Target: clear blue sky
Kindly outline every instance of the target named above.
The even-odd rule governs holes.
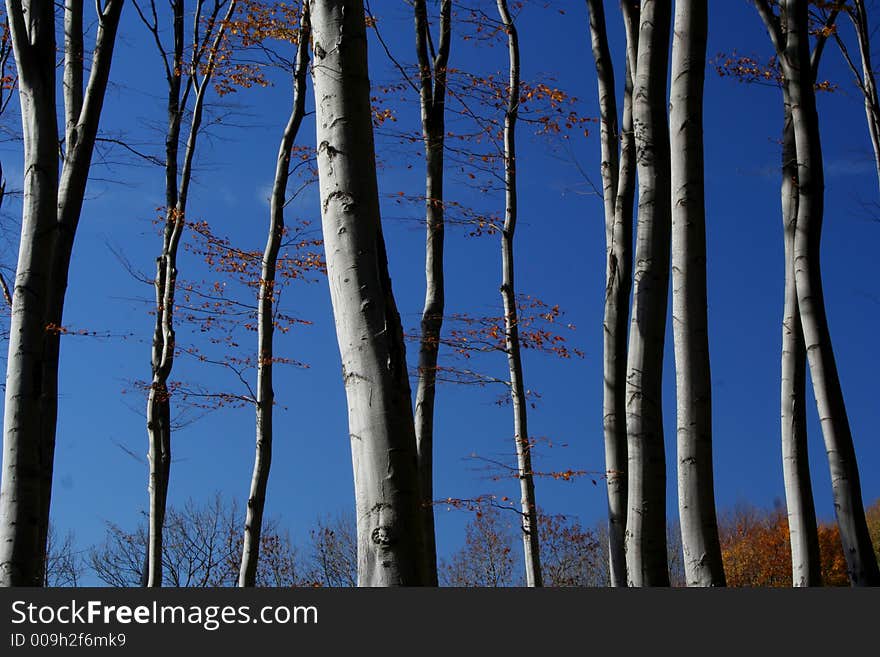
[[[724,509],[744,500],[764,507],[783,497],[779,432],[779,372],[783,261],[779,195],[780,92],[772,87],[745,86],[716,76],[710,66],[706,87],[706,163],[709,280],[717,502]],[[163,202],[163,174],[157,167],[119,164],[95,167],[75,249],[64,323],[70,327],[133,334],[129,339],[64,338],[52,519],[60,531],[74,530],[80,547],[101,541],[107,520],[132,528],[148,505],[145,458],[147,443],[142,396],[130,390],[130,379],[148,379],[152,317],[147,313],[152,290],[131,278],[108,248],[110,242],[140,270],[150,273],[161,243],[152,221]],[[599,184],[597,135],[572,137],[567,153],[522,126],[520,150],[520,218],[517,249],[518,290],[561,305],[578,330],[569,338],[587,354],[583,360],[562,361],[526,351],[525,384],[543,395],[530,420],[532,434],[568,445],[540,452],[537,469],[603,470],[601,353],[605,250],[602,205],[570,161],[569,154]],[[878,358],[879,293],[875,290],[878,193],[861,99],[833,43],[828,45],[821,73],[841,85],[838,93],[819,96],[827,181],[823,271],[831,329],[860,464],[865,502],[880,498],[878,426],[880,418],[872,377]],[[301,541],[317,517],[353,507],[353,490],[344,393],[327,286],[322,282],[292,287],[285,297],[286,309],[315,323],[276,338],[280,354],[310,363],[310,369],[278,372],[276,438],[267,509]],[[289,112],[290,84],[281,76],[274,86],[228,97],[238,112],[208,134],[202,143],[188,217],[206,219],[246,248],[261,249],[265,241],[268,197],[281,128]],[[516,497],[516,481],[490,481],[468,455],[509,455],[513,448],[510,410],[494,404],[495,391],[447,386],[437,392],[436,497],[468,497],[489,492]],[[253,412],[248,408],[212,413],[174,434],[170,501],[207,500],[216,490],[245,504],[253,461]],[[553,76],[556,85],[578,98],[582,112],[597,116],[596,87],[584,2],[562,3],[564,15],[533,2],[519,17],[524,79],[534,82]],[[126,6],[103,126],[155,153],[164,121],[161,70],[131,6]],[[494,237],[466,238],[463,231],[449,230],[447,241],[447,312],[498,312],[501,251]],[[420,209],[386,201],[383,209],[395,293],[407,327],[416,328],[423,298],[423,228],[416,222]],[[712,0],[709,51],[770,56],[769,40],[752,6],[745,0]],[[584,478],[574,482],[537,481],[538,503],[550,512],[570,514],[589,526],[605,517],[605,484]],[[381,192],[422,194],[421,162],[391,139],[378,138]],[[403,1],[373,1],[384,39],[403,62],[414,61],[410,12]],[[827,463],[810,392],[811,460],[818,513],[827,520],[833,513]],[[669,514],[676,516],[674,370],[669,333],[665,374]],[[482,72],[503,72],[506,51],[454,42],[450,66]],[[458,546],[466,513],[437,509],[438,545],[442,556]],[[21,160],[15,144],[3,143],[0,155],[10,188],[21,187]],[[608,20],[618,78],[622,82],[622,32],[616,3],[608,3]],[[309,191],[291,205],[288,220],[307,218],[319,224],[316,191]],[[371,77],[375,83],[392,81],[396,74],[376,42],[371,43]],[[215,383],[225,375],[180,359],[174,376]],[[208,275],[192,254],[180,253],[180,276],[199,279]],[[418,130],[416,106],[398,106],[396,129]],[[449,196],[467,202],[473,194],[450,182]],[[298,141],[314,143],[314,123],[307,119]],[[485,208],[502,211],[503,196],[480,199]],[[18,200],[8,200],[4,213],[19,214]],[[504,372],[502,353],[489,366]],[[190,338],[181,328],[179,343]]]

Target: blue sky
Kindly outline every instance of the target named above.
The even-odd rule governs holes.
[[[707,74],[705,119],[710,341],[712,354],[716,497],[721,509],[745,501],[767,507],[783,497],[779,436],[779,373],[783,262],[779,194],[780,92],[772,87],[742,85],[714,74],[711,65]],[[65,319],[68,326],[130,335],[126,339],[64,338],[52,519],[61,531],[73,530],[81,547],[101,541],[106,520],[132,528],[147,505],[145,400],[129,381],[148,378],[151,317],[147,313],[151,289],[131,278],[107,246],[122,252],[135,268],[150,273],[161,242],[152,221],[163,202],[163,173],[153,166],[121,164],[95,166],[74,253]],[[565,361],[526,351],[525,384],[543,395],[530,417],[531,435],[549,437],[556,446],[539,450],[537,468],[603,471],[601,334],[604,284],[603,207],[570,158],[599,185],[599,131],[572,136],[566,147],[532,135],[526,124],[520,130],[520,222],[517,238],[518,290],[560,305],[577,330],[567,337],[586,357]],[[838,93],[819,95],[827,182],[822,258],[828,312],[860,465],[865,503],[880,497],[878,426],[880,418],[872,377],[878,354],[879,296],[874,288],[878,192],[861,98],[835,46],[828,44],[821,75],[840,84]],[[310,369],[282,369],[275,380],[279,408],[267,510],[302,541],[317,517],[353,507],[353,489],[344,394],[328,292],[324,281],[296,285],[285,293],[285,309],[314,323],[276,338],[280,354],[310,363]],[[247,248],[261,249],[265,241],[268,196],[281,130],[289,112],[290,84],[279,76],[273,87],[242,92],[226,99],[236,111],[202,141],[188,218],[205,219]],[[507,457],[513,450],[511,410],[493,403],[500,391],[448,385],[437,392],[435,497],[470,497],[487,492],[516,497],[516,480],[492,481],[469,456]],[[216,490],[245,504],[253,460],[253,411],[249,408],[212,412],[174,434],[170,501],[207,500]],[[524,81],[547,80],[579,99],[579,111],[597,116],[596,85],[584,2],[555,3],[565,14],[533,1],[519,17]],[[125,8],[103,128],[157,153],[163,119],[162,72],[131,6]],[[494,237],[471,238],[453,228],[447,238],[447,312],[498,313],[501,248]],[[423,232],[419,208],[384,200],[383,211],[394,289],[406,326],[416,328],[424,296]],[[764,59],[772,53],[763,26],[747,0],[711,1],[709,53],[736,51]],[[573,515],[589,526],[605,517],[605,486],[586,477],[573,482],[537,481],[538,503],[550,512]],[[422,194],[421,164],[412,147],[378,136],[381,193]],[[414,61],[411,18],[405,2],[372,2],[384,38],[401,62]],[[824,520],[833,517],[828,468],[810,391],[810,450],[817,509]],[[674,367],[670,331],[664,372],[669,510],[676,516]],[[455,41],[449,66],[480,72],[503,72],[505,50]],[[467,514],[437,508],[438,545],[442,556],[457,548]],[[503,194],[476,195],[451,177],[448,196],[501,213]],[[317,190],[309,190],[289,206],[288,222],[303,217],[319,225]],[[0,156],[10,188],[20,186],[21,157],[16,143],[1,143]],[[608,3],[608,21],[618,80],[622,82],[622,27],[616,3]],[[378,43],[371,42],[370,63],[373,83],[392,82],[396,74]],[[216,384],[225,375],[179,359],[174,375]],[[394,104],[397,130],[419,130],[416,105]],[[208,276],[192,253],[180,253],[181,277]],[[305,121],[298,143],[314,143],[314,122]],[[505,372],[501,353],[483,362],[494,372]],[[21,204],[10,198],[3,212],[15,217]]]

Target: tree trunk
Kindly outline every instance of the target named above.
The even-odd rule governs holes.
[[[798,205],[797,154],[788,93],[784,89],[785,119],[782,143],[782,184],[781,188],[785,261],[785,285],[782,333],[781,398],[781,419],[783,470],[792,557],[793,586],[821,586],[821,567],[816,516],[813,498],[807,447],[806,390],[806,352],[802,327],[798,308],[793,257]]]
[[[293,104],[291,114],[282,136],[277,161],[270,206],[270,218],[267,242],[263,255],[258,302],[258,339],[256,425],[256,453],[248,502],[238,583],[239,587],[254,587],[256,583],[262,525],[272,455],[274,394],[272,381],[274,357],[273,338],[275,322],[275,286],[278,255],[284,235],[284,212],[290,169],[291,153],[305,113],[306,80],[308,74],[310,30],[308,5],[304,3],[298,37],[297,58],[295,63]]]
[[[68,2],[65,8],[65,47],[64,82],[66,123],[64,156],[59,184],[57,217],[58,231],[48,310],[48,325],[63,327],[63,312],[74,240],[80,217],[106,90],[123,2],[119,0],[107,2],[99,19],[90,75],[87,85],[83,91],[83,47],[82,0]],[[61,331],[48,331],[42,379],[41,408],[42,423],[41,437],[44,453],[44,479],[42,495],[45,519],[49,518],[58,404],[58,385]]]
[[[703,101],[708,22],[707,0],[676,0],[670,98],[670,130],[672,209],[673,326],[676,372],[678,489],[684,568],[688,586],[725,586],[725,581],[715,507],[712,452],[711,384],[707,312],[706,243],[703,137]]]
[[[530,451],[531,446],[527,425],[527,410],[519,336],[514,273],[514,238],[517,219],[517,190],[515,130],[519,104],[520,86],[520,57],[517,31],[505,0],[497,0],[499,14],[507,35],[509,63],[509,94],[504,126],[504,166],[506,196],[504,225],[502,231],[502,281],[501,290],[505,321],[505,347],[508,359],[511,399],[514,415],[514,434],[521,494],[521,523],[527,587],[541,587],[542,583],[536,501]]]
[[[668,295],[671,210],[669,133],[666,109],[666,87],[671,15],[669,2],[647,0],[642,3],[633,112],[639,185],[639,196],[633,296],[627,365],[628,509],[626,524],[626,549],[628,581],[630,586],[669,586],[666,544],[666,473],[662,416],[662,369]]]
[[[70,0],[65,4],[65,145],[60,180],[57,120],[55,102],[55,17],[52,3],[7,1],[7,13],[17,68],[24,141],[24,196],[20,248],[12,307],[4,419],[3,475],[0,492],[0,585],[42,585],[44,578],[57,417],[58,374],[62,312],[74,237],[79,219],[123,0],[111,0],[99,7],[98,30],[88,87],[83,92],[83,56],[82,1]]]
[[[50,3],[26,2],[24,12],[20,3],[8,0],[7,10],[19,79],[19,94],[24,142],[24,170],[21,238],[12,302],[4,413],[3,471],[0,510],[2,533],[0,538],[0,583],[4,586],[39,586],[43,580],[46,521],[43,517],[45,480],[44,466],[48,457],[41,442],[40,393],[46,343],[46,313],[51,287],[51,271],[54,254],[56,211],[58,188],[58,140],[55,107],[55,41],[54,8]]]
[[[381,226],[372,129],[364,9],[361,0],[310,0],[314,49],[313,81],[316,99],[317,149],[324,242],[330,289],[347,399],[358,522],[358,577],[360,586],[424,585],[429,582],[426,566],[423,523],[414,426],[402,328],[393,295]]]
[[[415,410],[415,424],[428,570],[431,586],[437,586],[437,564],[433,501],[433,440],[436,375],[445,299],[443,254],[444,244],[444,170],[446,70],[451,42],[451,0],[443,0],[440,10],[440,38],[438,48],[432,60],[429,55],[430,30],[425,0],[417,0],[414,4],[417,54],[420,68],[420,96],[422,131],[425,148],[426,186],[426,293],[421,322],[421,334],[418,361],[418,379]]]
[[[790,98],[798,166],[798,198],[797,221],[794,242],[794,262],[797,296],[812,381],[830,467],[835,509],[852,585],[880,585],[880,575],[866,523],[855,451],[833,351],[824,302],[820,265],[820,246],[824,204],[824,177],[818,117],[810,62],[807,0],[787,0],[783,5],[787,38],[783,63],[783,71]]]
[[[632,123],[632,75],[627,55],[622,129],[618,130],[613,67],[608,43],[603,3],[599,0],[589,0],[591,42],[597,73],[601,128],[601,149],[606,238],[606,275],[603,358],[604,393],[603,398],[603,427],[604,431],[609,529],[609,571],[612,586],[626,586],[625,530],[627,499],[626,399],[625,395],[628,307],[632,281],[632,226],[635,178],[634,160],[634,139]],[[627,43],[638,40],[631,20],[627,22]],[[629,5],[624,3],[625,12]]]
[[[867,122],[873,150],[878,179],[880,184],[880,104],[872,62],[870,41],[871,31],[868,21],[866,8],[863,0],[854,0],[853,5],[848,11],[854,26],[859,46],[862,72],[860,86],[864,96]]]
[[[162,536],[170,477],[171,453],[171,395],[169,379],[173,367],[176,347],[173,316],[177,276],[177,255],[181,237],[186,224],[186,212],[194,155],[203,115],[205,95],[210,86],[219,45],[237,1],[230,0],[221,21],[218,13],[223,3],[215,3],[209,24],[217,26],[201,79],[193,87],[196,91],[182,165],[179,167],[179,143],[182,120],[189,88],[181,94],[184,45],[184,1],[178,0],[172,3],[174,36],[173,71],[168,74],[168,128],[166,136],[166,211],[162,250],[157,260],[157,272],[154,284],[156,296],[156,313],[151,358],[152,378],[148,398],[147,413],[150,509],[149,513],[148,566],[147,587],[162,586]]]

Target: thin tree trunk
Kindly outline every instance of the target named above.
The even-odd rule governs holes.
[[[807,447],[806,401],[806,352],[796,293],[794,261],[794,244],[798,206],[797,157],[788,92],[783,89],[785,109],[782,157],[782,186],[781,190],[785,257],[785,286],[782,331],[781,398],[781,419],[783,470],[792,557],[793,586],[821,586],[821,567],[816,516],[813,498]]]
[[[258,299],[258,347],[256,415],[256,453],[248,502],[238,583],[239,587],[254,587],[256,583],[262,525],[272,455],[274,394],[273,385],[275,306],[275,286],[278,255],[284,235],[284,212],[290,169],[291,153],[305,113],[306,82],[308,73],[310,30],[308,4],[303,4],[294,74],[294,87],[292,111],[282,136],[278,155],[271,199],[269,230],[261,268],[261,278]]]
[[[83,25],[81,0],[68,0],[64,9],[65,39],[65,146],[60,178],[57,122],[55,103],[55,17],[52,3],[7,1],[7,12],[18,71],[25,148],[24,199],[20,250],[12,308],[4,424],[3,478],[0,496],[0,585],[39,585],[43,582],[51,495],[57,415],[58,374],[62,312],[75,233],[79,219],[123,1],[113,0],[98,6],[98,31],[88,87],[83,91]]]
[[[829,462],[836,513],[851,583],[855,585],[880,585],[880,574],[866,523],[855,451],[833,351],[824,302],[820,265],[820,246],[824,204],[824,177],[818,115],[816,108],[813,76],[810,61],[807,0],[788,0],[782,5],[787,37],[783,65],[783,71],[790,98],[798,166],[798,199],[797,222],[794,241],[794,261],[797,296],[812,381]]]
[[[173,71],[168,74],[168,130],[166,136],[166,212],[162,251],[157,259],[157,271],[154,283],[156,298],[156,312],[151,359],[152,378],[147,402],[147,424],[149,443],[149,492],[148,587],[162,586],[162,535],[170,476],[171,454],[171,417],[169,381],[175,354],[175,337],[173,315],[177,276],[177,255],[181,236],[186,224],[185,216],[194,155],[203,115],[205,95],[210,86],[219,44],[236,4],[236,0],[230,0],[221,21],[219,14],[223,2],[215,3],[210,20],[216,31],[210,45],[202,79],[193,87],[196,91],[182,165],[178,178],[179,140],[189,87],[181,94],[181,75],[184,47],[184,1],[177,0],[172,4],[174,33]],[[197,10],[195,22],[201,21],[201,13]]]
[[[451,0],[443,0],[440,9],[440,38],[436,53],[429,54],[430,31],[425,0],[417,0],[414,4],[417,52],[420,70],[420,97],[422,130],[425,149],[426,184],[426,293],[421,322],[421,334],[418,361],[418,380],[415,409],[415,426],[429,579],[432,586],[437,586],[437,564],[433,501],[433,446],[436,373],[445,299],[443,254],[444,244],[444,170],[446,72],[451,42]]]
[[[676,369],[678,493],[685,575],[688,586],[725,586],[725,579],[716,516],[713,478],[711,384],[707,309],[706,252],[706,231],[703,142],[703,101],[708,24],[707,0],[676,0],[670,98],[670,130],[672,209],[673,328]]]
[[[863,0],[854,0],[853,7],[847,10],[854,26],[859,46],[862,72],[860,86],[864,96],[867,122],[873,150],[878,179],[880,184],[880,103],[872,64],[870,38],[871,34],[866,8]]]
[[[414,423],[401,323],[393,295],[381,225],[371,115],[364,8],[362,0],[310,0],[314,47],[313,83],[316,97],[318,158],[323,234],[330,289],[348,405],[349,429],[352,451],[358,526],[358,578],[360,586],[424,585],[428,583]]]
[[[671,217],[669,132],[666,110],[666,87],[671,15],[671,5],[666,1],[646,0],[642,5],[633,111],[639,184],[639,196],[633,296],[627,365],[628,508],[626,524],[626,549],[628,582],[630,586],[669,586],[666,543],[666,473],[662,416],[662,369],[668,296]]]
[[[510,392],[514,416],[514,434],[521,493],[521,522],[527,587],[539,587],[543,585],[542,579],[536,503],[531,457],[531,445],[527,425],[527,410],[519,336],[514,273],[514,238],[517,219],[517,190],[515,130],[518,113],[520,89],[520,55],[517,31],[505,0],[497,0],[498,11],[507,35],[509,63],[509,93],[504,126],[504,165],[506,198],[504,223],[502,231],[502,282],[501,289],[505,321],[505,344],[508,360]]]
[[[603,3],[599,0],[588,0],[592,49],[597,72],[601,127],[601,150],[606,236],[606,274],[603,359],[604,392],[603,399],[603,427],[604,431],[609,529],[609,569],[611,586],[626,586],[625,530],[627,499],[626,399],[625,395],[628,307],[632,281],[632,227],[635,175],[634,160],[634,138],[632,124],[632,77],[628,55],[626,59],[626,78],[622,124],[618,130],[613,67],[608,43]],[[638,40],[635,30],[627,29],[627,42]],[[639,11],[624,3],[624,11]],[[626,23],[628,28],[634,24],[631,20]]]

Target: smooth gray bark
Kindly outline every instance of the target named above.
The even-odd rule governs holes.
[[[45,558],[51,496],[57,416],[58,373],[64,299],[74,238],[79,220],[123,2],[116,0],[97,5],[98,29],[87,87],[83,90],[83,25],[81,0],[68,0],[64,6],[65,60],[64,66],[65,144],[60,155],[56,110],[56,53],[54,4],[7,0],[6,9],[17,68],[24,142],[24,193],[20,247],[12,305],[4,419],[3,468],[0,503],[0,585],[40,585],[44,580]]]
[[[646,0],[641,6],[637,64],[635,79],[633,115],[637,158],[639,200],[634,266],[634,281],[627,365],[628,509],[626,524],[627,577],[629,586],[669,586],[666,543],[666,472],[662,415],[662,370],[668,297],[671,213],[669,134],[667,114],[667,73],[671,19],[671,4],[661,0]]]
[[[838,31],[834,30],[834,36],[864,98],[867,123],[872,146],[878,179],[880,184],[880,104],[872,62],[870,38],[872,33],[868,20],[867,10],[863,0],[853,0],[852,6],[846,8],[854,28],[859,48],[860,61],[858,68],[849,53]]]
[[[880,184],[880,102],[872,63],[870,39],[871,35],[866,8],[863,0],[854,0],[853,8],[849,12],[856,30],[859,46],[862,71],[862,82],[861,86],[865,99],[866,116],[873,149],[878,178]]]
[[[790,101],[798,165],[798,199],[797,222],[794,241],[794,261],[797,296],[811,376],[828,458],[836,513],[851,583],[857,586],[880,584],[880,573],[867,528],[862,498],[857,459],[833,350],[824,301],[820,264],[820,249],[824,204],[824,176],[819,124],[809,46],[808,0],[786,0],[781,8],[787,43],[781,60]]]
[[[416,0],[414,4],[417,55],[420,69],[420,97],[422,132],[425,149],[426,187],[426,290],[424,307],[421,320],[421,331],[418,361],[418,379],[415,408],[415,424],[428,570],[431,585],[438,585],[433,499],[433,458],[434,412],[437,366],[445,300],[443,251],[444,247],[444,167],[446,72],[451,42],[451,0],[442,0],[440,8],[439,42],[436,51],[428,46],[432,44],[425,0]]]
[[[381,225],[371,115],[364,8],[362,0],[310,0],[314,61],[312,69],[316,102],[317,148],[323,234],[330,290],[347,399],[355,488],[358,530],[358,580],[359,586],[428,585],[414,421],[401,323],[393,295]]]
[[[290,170],[291,153],[305,114],[306,83],[308,74],[310,31],[308,4],[303,4],[298,36],[297,55],[293,78],[293,98],[292,109],[280,143],[270,204],[270,216],[268,236],[262,260],[257,314],[258,340],[256,418],[256,451],[247,509],[238,582],[239,587],[254,587],[256,582],[265,503],[272,456],[274,391],[273,382],[275,310],[277,298],[275,288],[277,263],[285,228],[284,214]]]
[[[783,471],[792,558],[793,586],[821,586],[821,566],[816,515],[813,497],[807,446],[806,395],[806,350],[798,306],[795,280],[794,243],[797,220],[798,188],[797,181],[797,154],[788,93],[783,89],[785,109],[782,156],[782,183],[781,190],[784,242],[785,268],[784,303],[782,327],[781,398],[781,439],[783,462]]]
[[[509,71],[509,93],[505,115],[504,132],[505,221],[501,231],[502,253],[502,277],[501,292],[504,310],[505,328],[505,348],[508,360],[509,382],[514,418],[514,432],[521,497],[521,524],[527,587],[542,587],[540,552],[534,482],[531,460],[531,446],[527,423],[527,406],[520,349],[514,268],[514,238],[518,215],[515,129],[518,115],[520,90],[520,54],[517,30],[505,0],[497,0],[499,15],[507,36]]]
[[[708,0],[676,0],[673,38],[670,101],[670,129],[672,212],[671,265],[672,269],[673,327],[676,373],[678,489],[684,567],[687,586],[724,586],[725,582],[715,505],[712,452],[711,380],[707,310],[708,306],[706,272],[706,228],[703,138],[703,101],[708,25]]]
[[[606,280],[603,328],[603,419],[608,505],[610,582],[612,586],[626,586],[625,528],[627,508],[627,457],[625,384],[629,300],[632,284],[632,227],[635,179],[634,154],[634,138],[632,122],[632,80],[629,52],[626,57],[626,75],[622,121],[619,129],[613,64],[608,43],[603,1],[588,0],[591,42],[597,74],[601,132],[600,139],[606,243]],[[626,23],[627,28],[628,52],[638,37],[631,18]],[[630,2],[623,2],[623,12],[637,12]]]
[[[782,332],[781,385],[781,435],[784,481],[792,558],[793,586],[821,586],[821,567],[816,516],[813,498],[807,443],[806,408],[806,349],[797,298],[794,256],[794,242],[796,233],[799,195],[797,154],[788,84],[783,84],[784,126],[782,140],[782,181],[781,188],[785,265],[784,303]],[[778,54],[785,52],[786,38],[780,19],[765,0],[756,0],[755,4]],[[815,83],[821,58],[827,38],[827,32],[819,32],[810,62],[811,79]],[[826,27],[832,27],[839,12],[833,9],[826,21]]]
[[[165,175],[166,181],[165,223],[161,253],[156,261],[155,294],[156,314],[151,353],[152,378],[147,403],[147,414],[149,478],[149,523],[147,587],[162,586],[162,535],[170,476],[171,454],[171,395],[168,384],[174,362],[176,348],[173,315],[177,276],[177,254],[182,234],[186,224],[186,213],[194,156],[203,116],[205,97],[214,72],[218,46],[238,0],[230,0],[221,16],[225,0],[213,0],[208,18],[213,31],[205,31],[201,22],[205,17],[201,12],[204,0],[197,0],[193,34],[203,36],[192,46],[192,60],[185,62],[184,0],[175,0],[171,3],[173,26],[173,47],[170,64],[162,50],[168,89]],[[182,164],[180,160],[180,137],[189,95],[194,89],[195,93]],[[182,73],[186,65],[193,72],[204,66],[200,79]],[[159,29],[146,18],[145,22],[159,43]]]

